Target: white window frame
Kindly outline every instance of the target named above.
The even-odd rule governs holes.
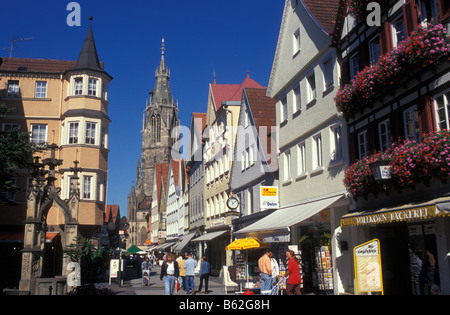
[[[313,171],[319,170],[323,169],[323,149],[322,136],[320,133],[313,136],[313,149],[312,153],[313,157]]]
[[[290,183],[292,180],[292,176],[291,157],[291,153],[290,149],[283,153],[283,183]]]
[[[334,86],[334,64],[332,56],[328,56],[328,57],[323,59],[322,63],[323,75],[323,90],[326,91]]]
[[[47,143],[48,125],[44,124],[31,124],[30,127],[30,133],[31,131],[30,139],[30,143],[38,145]],[[37,139],[36,140],[34,136],[35,134],[33,128],[35,127],[39,127],[38,135],[39,135]],[[42,133],[41,127],[44,127],[45,130]],[[43,140],[41,136],[44,132],[44,135]]]
[[[306,79],[307,89],[307,102],[308,104],[314,101],[317,97],[317,86],[316,82],[315,71],[313,70],[307,75]]]
[[[297,178],[308,175],[307,174],[307,163],[306,142],[302,142],[297,145]]]
[[[97,97],[98,96],[97,91],[98,93],[98,84],[99,80],[96,78],[92,78],[91,76],[88,80],[88,95],[91,96]]]
[[[360,132],[357,134],[358,154],[359,160],[361,160],[369,155],[368,148],[368,137],[367,130],[363,130],[365,131]]]
[[[281,119],[280,123],[286,122],[288,119],[288,107],[287,96],[285,96],[281,99],[280,104],[280,119]]]
[[[14,98],[19,98],[20,96],[20,84],[19,80],[8,80],[7,85],[7,97]]]
[[[334,163],[342,161],[344,158],[343,132],[343,128],[341,122],[330,127],[330,138],[331,148],[330,160]]]
[[[82,199],[85,200],[95,200],[94,186],[93,182],[94,180],[94,176],[90,175],[83,175],[82,178]]]
[[[47,98],[47,81],[36,81],[35,86],[35,98],[39,99],[43,99]]]
[[[293,105],[292,106],[293,110],[293,114],[294,114],[301,111],[301,91],[300,84],[298,84],[298,85],[294,87],[292,94]]]
[[[68,122],[68,129],[67,137],[68,135],[67,142],[69,144],[79,144],[80,142],[80,122],[78,121],[70,121],[72,122]],[[76,130],[74,129],[76,132],[76,134],[73,132],[71,127],[72,125],[75,126],[76,124]],[[71,139],[75,139],[74,140],[74,141],[71,142]],[[75,140],[76,139],[76,142]]]
[[[435,113],[436,121],[436,128],[440,131],[445,129],[448,130],[450,129],[450,89],[449,89],[438,95],[434,97],[433,96],[434,102]],[[441,98],[442,96],[442,106],[438,103],[438,99]]]
[[[293,56],[296,56],[301,50],[301,32],[300,28],[301,27],[297,28],[293,34],[293,52]]]
[[[379,140],[380,148],[380,152],[383,153],[390,149],[391,145],[391,141],[390,136],[391,136],[390,123],[389,119],[384,120],[378,124]],[[384,133],[383,130],[383,126],[384,128]]]
[[[393,45],[393,47],[396,47],[407,37],[406,30],[404,23],[403,15],[399,15],[396,19],[392,21],[391,26]],[[402,28],[400,30],[399,26],[400,27]],[[403,34],[402,36],[400,35]]]
[[[414,140],[417,142],[421,141],[420,140],[420,134],[419,119],[418,114],[417,105],[414,105],[403,111],[403,112],[405,139]]]
[[[83,77],[76,77],[74,78],[73,89],[73,95],[76,96],[83,95],[83,87],[84,83]]]
[[[90,145],[96,145],[97,133],[97,123],[88,121],[85,125],[85,142],[83,143]]]

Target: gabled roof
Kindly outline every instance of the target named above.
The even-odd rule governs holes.
[[[272,143],[268,143],[269,137],[272,141],[276,141],[275,137],[271,133],[271,127],[276,126],[276,100],[272,98],[266,96],[267,88],[258,89],[250,88],[245,88],[244,91],[255,125],[259,140],[261,143],[266,159],[270,159],[269,150],[271,147]],[[264,126],[267,127],[267,134],[262,137],[260,133],[261,129],[259,128]],[[275,152],[270,152],[272,154]]]
[[[201,136],[205,127],[206,127],[206,121],[207,113],[192,113],[192,115],[194,126],[196,129],[198,135]],[[200,123],[201,121],[201,125]]]
[[[151,208],[152,198],[148,196],[145,196],[144,198],[139,204],[137,208],[137,210],[150,210]]]
[[[333,33],[338,15],[337,14],[340,0],[301,0],[304,2],[305,6],[318,23],[331,34]]]
[[[159,197],[161,196],[161,192],[164,191],[167,184],[168,179],[168,175],[170,164],[156,164],[155,167],[154,175],[156,180],[157,190],[157,196],[153,196],[154,201],[155,199],[159,201]]]
[[[119,205],[108,205],[106,206],[105,217],[105,223],[107,223],[111,222],[116,223],[119,218],[120,220],[120,214]]]
[[[222,102],[227,101],[234,101],[239,102],[242,98],[242,93],[244,88],[264,88],[261,85],[252,79],[247,75],[246,79],[240,84],[218,84],[214,83],[210,85],[211,87],[211,91],[216,111],[222,107]]]

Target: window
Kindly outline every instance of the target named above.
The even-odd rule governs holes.
[[[89,78],[88,91],[88,95],[93,96],[97,96],[97,86],[98,80],[93,78]]]
[[[360,160],[365,157],[368,156],[368,141],[367,132],[365,129],[365,131],[358,133],[358,156]]]
[[[92,190],[91,192],[92,187],[92,183],[93,177],[91,176],[83,176],[83,199],[90,200],[92,199]]]
[[[36,82],[35,93],[35,98],[46,98],[47,96],[47,82],[43,81],[38,81]]]
[[[450,129],[450,91],[447,91],[446,93],[435,98],[435,108],[436,112],[438,129],[443,130],[445,129],[448,130]]]
[[[255,155],[255,146],[253,145],[251,145],[249,149],[249,166],[250,166],[254,165],[256,160]]]
[[[85,138],[85,144],[88,144],[95,145],[96,131],[96,123],[88,122],[86,123]]]
[[[32,124],[30,130],[31,128],[31,132],[30,143],[37,144],[45,144],[47,140],[47,125]]]
[[[300,51],[301,47],[300,30],[300,28],[298,28],[294,34],[293,37],[293,55],[295,56]]]
[[[351,78],[349,79],[354,79],[355,77],[359,71],[359,58],[357,54],[351,57],[350,58],[350,74]]]
[[[419,115],[418,112],[416,104],[403,112],[404,123],[405,133],[405,138],[411,140],[420,141]]]
[[[306,174],[306,146],[305,142],[302,143],[297,145],[297,176],[300,176]]]
[[[4,200],[7,200],[13,202],[15,201],[15,194],[6,190],[5,188],[0,188],[0,194]],[[14,177],[12,180],[13,183],[12,184],[16,185],[16,180]]]
[[[249,112],[247,108],[246,107],[244,114],[244,128],[247,128],[249,125]]]
[[[315,72],[313,70],[307,77],[307,102],[309,103],[316,99],[317,95],[316,94]]]
[[[392,22],[392,27],[393,43],[394,47],[397,47],[401,41],[402,42],[406,37],[405,28],[404,23],[402,18],[399,18]]]
[[[331,136],[332,134],[331,141],[331,161],[338,161],[342,159],[343,159],[342,128],[342,126],[343,125],[339,124],[332,127],[331,128]]]
[[[75,78],[74,81],[74,95],[82,95],[83,91],[83,78]]]
[[[313,137],[313,169],[318,169],[322,167],[323,167],[322,148],[322,139],[320,134]]]
[[[290,181],[291,179],[291,154],[290,150],[289,150],[284,153],[284,161],[283,178],[284,182]]]
[[[438,7],[437,0],[419,0],[419,18],[422,23],[430,23],[433,18],[438,21]]]
[[[333,70],[333,65],[332,58],[330,57],[323,62],[323,71],[324,89],[325,91],[330,88],[334,85]]]
[[[295,113],[301,110],[301,96],[300,85],[298,85],[298,86],[294,88],[293,93],[293,113]]]
[[[287,97],[284,97],[281,101],[281,123],[287,121],[288,117]]]
[[[101,129],[101,147],[103,148],[107,148],[107,130],[106,126],[102,126]]]
[[[380,151],[383,152],[387,151],[390,147],[391,144],[390,139],[390,126],[389,119],[387,119],[382,122],[378,124],[379,137],[380,145]]]
[[[69,125],[69,144],[78,144],[79,125],[79,123],[77,122],[70,122]]]
[[[8,81],[7,90],[7,97],[20,97],[19,81],[14,80],[10,80]]]
[[[371,65],[374,65],[378,60],[381,55],[381,49],[378,35],[377,37],[373,38],[369,43],[370,53],[370,61]]]
[[[6,123],[2,125],[2,131],[5,132],[10,132],[14,130],[15,129],[17,129],[18,132],[20,129],[20,125],[18,124],[12,124]]]

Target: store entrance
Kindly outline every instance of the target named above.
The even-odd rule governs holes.
[[[396,224],[389,224],[381,225],[371,228],[370,232],[371,238],[376,238],[380,240],[382,267],[384,291],[385,295],[408,295],[413,294],[413,277],[411,266],[413,259],[412,253],[415,252],[423,262],[426,249],[436,258],[436,238],[432,228],[423,223],[413,225],[404,223],[398,223]],[[420,294],[427,294],[427,289],[425,283],[426,272],[422,269],[420,272],[420,279],[416,279],[420,282]],[[429,230],[425,235],[427,226]]]

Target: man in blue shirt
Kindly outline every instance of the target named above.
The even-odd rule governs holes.
[[[188,254],[188,259],[184,262],[184,266],[186,273],[186,286],[187,294],[194,294],[194,282],[195,270],[197,266],[197,261],[192,258],[192,254]]]

